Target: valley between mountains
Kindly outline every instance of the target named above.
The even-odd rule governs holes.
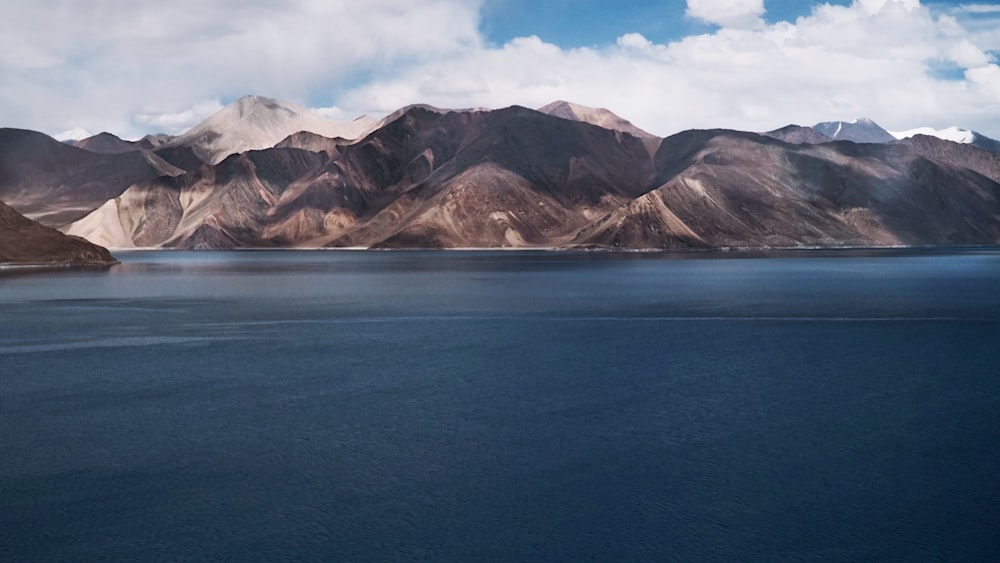
[[[536,110],[519,107],[490,110],[445,110],[424,106],[406,107],[378,122],[365,118],[347,123],[333,122],[290,103],[246,96],[179,137],[152,136],[129,142],[106,133],[67,144],[33,131],[0,129],[0,200],[31,219],[102,246],[117,248],[227,249],[232,248],[520,248],[679,249],[937,245],[994,245],[1000,243],[1000,160],[996,142],[973,132],[941,134],[925,129],[893,135],[869,120],[788,127],[762,134],[719,129],[686,131],[661,139],[608,112],[560,101]]]

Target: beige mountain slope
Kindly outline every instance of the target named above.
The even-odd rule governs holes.
[[[339,122],[320,116],[297,104],[258,96],[246,96],[232,103],[186,132],[169,140],[165,146],[189,146],[203,161],[215,165],[230,155],[270,148],[293,134],[304,131],[330,138],[356,139],[371,130],[375,124],[374,120],[365,116],[350,122]]]
[[[539,108],[539,112],[566,119],[588,123],[608,129],[625,132],[640,138],[659,138],[641,129],[607,109],[590,107],[562,100],[558,100]]]

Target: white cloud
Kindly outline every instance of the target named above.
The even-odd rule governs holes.
[[[687,15],[700,20],[725,27],[758,27],[763,24],[762,16],[765,12],[763,0],[687,0]]]
[[[620,47],[636,49],[648,49],[654,45],[651,42],[641,34],[633,32],[634,33],[628,33],[618,38],[617,43]]]
[[[890,0],[876,3],[858,2],[850,6],[820,5],[807,17],[752,29],[723,28],[713,33],[693,36],[668,44],[656,44],[636,32],[621,36],[613,47],[562,50],[535,37],[517,39],[497,49],[485,48],[412,67],[391,78],[374,81],[345,93],[339,105],[363,113],[385,112],[417,101],[445,107],[526,105],[534,108],[558,98],[606,107],[654,133],[665,135],[689,128],[726,127],[761,131],[791,123],[810,124],[823,120],[866,116],[898,130],[925,124],[941,128],[957,124],[1000,137],[1000,113],[997,109],[995,66],[954,20],[941,19],[917,2]],[[965,80],[936,79],[929,70],[935,61],[951,61],[967,70]],[[454,78],[478,85],[470,96],[443,89],[432,91],[422,86],[426,80],[446,82]]]
[[[178,112],[152,113],[143,113],[137,114],[132,118],[137,123],[150,126],[155,130],[171,134],[178,134],[183,132],[225,107],[216,99],[196,103],[189,108]]]
[[[0,123],[53,131],[78,126],[93,129],[113,128],[124,133],[135,133],[157,122],[155,115],[185,114],[200,100],[232,99],[252,92],[305,103],[316,90],[327,90],[330,96],[347,81],[375,69],[386,73],[397,65],[437,58],[480,47],[478,0],[368,0],[361,2],[350,0],[176,0],[169,2],[137,2],[130,0],[34,0],[30,2],[0,2]]]
[[[58,140],[63,141],[70,141],[86,139],[94,135],[93,133],[85,129],[77,127],[54,134],[53,137]]]
[[[1000,5],[996,4],[962,4],[958,6],[958,11],[967,13],[978,14],[1000,14]]]
[[[219,103],[251,92],[324,107],[321,113],[345,121],[365,113],[374,117],[417,102],[452,108],[521,106],[538,107],[558,98],[607,108],[662,136],[689,128],[726,127],[761,131],[795,123],[867,116],[894,130],[960,125],[1000,138],[1000,69],[989,52],[1000,33],[1000,23],[970,31],[968,20],[954,10],[934,11],[915,0],[857,0],[849,6],[818,3],[810,14],[793,22],[763,23],[764,2],[688,2],[689,15],[721,25],[717,31],[659,44],[638,33],[624,33],[613,46],[564,49],[535,36],[518,38],[498,46],[488,44],[478,31],[478,0],[371,0],[299,0],[278,4],[270,0],[179,0],[169,5],[112,0],[0,3],[0,125],[59,131],[75,127],[133,135],[159,129],[178,131],[219,107]],[[931,70],[944,64],[956,67],[958,79],[941,79]],[[38,39],[32,35],[42,23],[48,26]]]
[[[961,66],[965,68],[970,68],[984,66],[990,62],[991,58],[979,48],[966,39],[963,39],[952,47],[949,52],[949,59]]]

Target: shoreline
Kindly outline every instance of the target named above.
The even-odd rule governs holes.
[[[202,248],[198,249],[159,247],[106,247],[111,252],[236,252],[246,251],[311,252],[343,251],[352,252],[366,251],[375,252],[415,252],[429,251],[482,252],[486,251],[509,252],[598,252],[621,253],[719,253],[742,252],[796,251],[879,250],[919,250],[1000,249],[1000,244],[978,244],[960,245],[895,245],[873,246],[860,245],[840,246],[786,246],[764,247],[748,246],[744,247],[684,248],[630,248],[596,247],[535,246],[525,247],[416,247],[376,248],[359,246],[347,247],[287,247],[253,246],[226,248]]]
[[[975,251],[1000,251],[1000,244],[982,244],[978,245],[904,245],[882,246],[817,246],[682,248],[670,249],[648,248],[632,249],[628,248],[584,247],[464,247],[450,248],[428,247],[400,248],[338,247],[243,247],[220,249],[185,249],[152,247],[110,248],[110,252],[124,254],[144,252],[194,252],[337,252],[406,253],[438,252],[461,253],[465,252],[528,253],[576,254],[591,253],[596,254],[683,255],[728,256],[737,257],[755,254],[786,254],[828,252],[832,253],[845,252],[952,252]]]

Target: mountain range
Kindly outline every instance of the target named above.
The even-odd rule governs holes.
[[[240,99],[181,136],[125,141],[106,133],[67,144],[30,131],[0,129],[0,199],[27,216],[104,246],[174,248],[294,247],[429,248],[528,247],[652,249],[684,248],[997,244],[1000,240],[1000,157],[982,135],[957,143],[918,131],[899,139],[868,119],[788,127],[762,134],[727,130],[691,130],[660,139],[606,110],[559,101],[535,110],[515,106],[496,110],[448,110],[424,106],[407,106],[378,122],[367,118],[342,124],[291,104],[257,96]]]

